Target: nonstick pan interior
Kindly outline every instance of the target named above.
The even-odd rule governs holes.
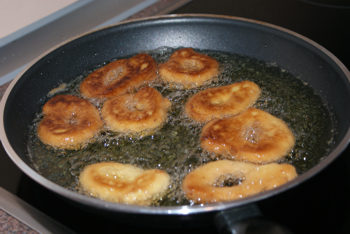
[[[109,210],[135,213],[174,214],[186,214],[217,210],[240,205],[268,197],[290,188],[302,182],[324,168],[344,150],[349,140],[349,125],[350,113],[349,102],[350,98],[349,73],[342,63],[329,52],[317,44],[297,34],[281,28],[260,22],[232,17],[199,15],[186,15],[184,16],[173,16],[157,17],[127,22],[88,34],[59,46],[37,60],[19,77],[11,84],[3,98],[1,105],[3,110],[1,132],[1,138],[5,148],[13,161],[28,175],[40,184],[69,199],[91,206]],[[239,54],[276,64],[309,84],[323,99],[328,104],[336,119],[336,133],[332,150],[320,163],[290,183],[274,190],[245,199],[232,202],[189,207],[141,207],[111,204],[84,196],[60,187],[41,176],[29,165],[27,144],[28,126],[32,123],[35,113],[39,112],[48,92],[62,83],[68,82],[87,71],[106,61],[129,56],[136,53],[156,49],[162,47],[192,47],[198,49],[219,51]]]

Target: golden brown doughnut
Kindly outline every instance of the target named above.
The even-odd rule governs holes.
[[[84,168],[80,175],[79,180],[82,187],[88,194],[106,201],[126,204],[149,205],[163,193],[168,188],[170,181],[170,176],[164,171],[158,169],[144,170],[129,164],[124,164],[113,162],[102,162],[100,163],[92,164]]]
[[[259,97],[261,92],[260,87],[253,82],[249,81],[244,81],[236,83],[230,85],[212,88],[207,89],[200,92],[191,97],[187,102],[185,108],[186,114],[191,118],[199,122],[206,122],[215,118],[221,118],[230,116],[235,115],[245,110],[249,107],[253,105]]]
[[[219,66],[218,62],[214,59],[206,55],[196,52],[190,48],[184,48],[176,51],[171,55],[168,61],[164,63],[159,66],[159,73],[161,78],[165,81],[179,88],[187,89],[197,87],[202,85],[208,82],[218,75],[219,70]]]
[[[163,97],[156,89],[149,87],[145,87],[140,89],[137,93],[124,94],[108,100],[104,104],[101,111],[103,120],[104,120],[108,129],[112,131],[126,133],[128,134],[147,135],[151,133],[162,125],[165,121],[167,117],[167,111],[171,104],[169,100]]]
[[[156,79],[157,75],[157,65],[153,58],[147,54],[139,54],[127,59],[122,59],[114,61],[96,70],[87,76],[80,85],[80,91],[83,96],[87,98],[108,98],[122,94],[137,88]]]
[[[57,95],[44,104],[42,111],[43,113],[43,117],[38,126],[37,133],[40,140],[45,144],[51,145],[51,146],[63,149],[77,149],[83,146],[87,143],[90,142],[103,126],[103,122],[100,118],[97,108],[88,101],[72,95]]]
[[[196,203],[207,203],[233,200],[243,198],[268,190],[273,189],[284,184],[293,179],[297,176],[296,170],[292,165],[286,164],[280,164],[274,163],[262,165],[257,165],[252,163],[226,160],[220,160],[218,161],[210,162],[196,169],[188,174],[183,181],[182,187],[186,197]]]
[[[238,160],[249,161],[255,163],[265,163],[278,160],[287,154],[294,145],[295,139],[293,134],[284,121],[264,111],[250,107],[248,110],[238,115],[223,119],[216,119],[209,122],[203,127],[201,135],[201,145],[205,150],[231,158]]]

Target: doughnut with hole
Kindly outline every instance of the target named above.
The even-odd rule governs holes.
[[[270,190],[282,185],[295,178],[297,175],[295,168],[289,164],[282,164],[272,163],[263,165],[259,165],[251,163],[227,160],[220,160],[207,163],[187,174],[183,181],[182,187],[186,197],[190,200],[196,203],[209,203],[225,201],[230,201],[247,197],[265,191]]]
[[[94,137],[98,134],[103,125],[103,122],[100,117],[98,109],[87,100],[71,95],[57,95],[44,104],[43,109],[42,107],[43,119],[38,123],[37,133],[40,140],[45,144],[50,145],[56,148],[65,149],[78,149],[93,141]]]
[[[232,159],[257,163],[266,163],[276,161],[287,155],[295,144],[295,138],[292,132],[284,121],[262,110],[250,108],[248,110],[238,115],[222,119],[215,119],[209,122],[203,127],[201,135],[201,147],[206,150],[223,156],[229,159]]]
[[[191,48],[184,48],[176,51],[171,55],[168,61],[160,65],[159,66],[159,74],[161,79],[173,86],[177,88],[184,89],[188,89],[198,87],[210,82],[213,78],[217,76],[219,72],[219,65],[217,61],[209,56],[204,54],[199,53],[195,51]]]
[[[199,92],[190,98],[187,102],[185,106],[185,111],[188,116],[192,119],[199,122],[206,122],[216,118],[222,118],[238,114],[254,104],[259,97],[261,92],[260,87],[253,82],[249,81],[243,81],[229,85],[211,88]]]
[[[101,111],[103,120],[104,120],[108,129],[112,131],[124,133],[132,135],[138,135],[142,136],[147,135],[153,132],[157,129],[160,128],[167,118],[167,111],[171,105],[170,101],[162,96],[156,89],[149,87],[144,87],[135,93],[127,93],[108,100],[104,103]]]
[[[147,54],[139,54],[127,59],[121,59],[113,61],[89,74],[82,82],[80,85],[80,91],[83,96],[87,98],[93,98],[102,99],[109,98],[120,95],[138,88],[155,80],[157,76],[157,65],[153,58]]]
[[[138,167],[128,164],[123,164],[115,162],[102,162],[89,165],[84,168],[80,174],[79,179],[80,184],[85,192],[91,196],[99,198],[106,201],[118,203],[141,205],[150,205],[155,200],[159,198],[167,189],[170,183],[170,176],[165,171],[157,169],[144,170]]]

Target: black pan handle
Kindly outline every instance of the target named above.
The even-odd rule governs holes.
[[[245,234],[292,234],[292,232],[285,227],[272,221],[266,219],[262,217],[260,210],[256,204],[250,204],[245,206],[244,206],[226,210],[219,212],[215,217],[215,224],[217,229],[219,233]]]

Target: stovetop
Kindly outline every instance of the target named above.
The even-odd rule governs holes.
[[[350,69],[350,34],[346,22],[350,22],[350,3],[346,1],[320,1],[286,0],[282,1],[276,0],[248,0],[244,1],[236,0],[215,1],[195,0],[171,12],[172,13],[203,13],[222,14],[255,19],[278,25],[297,32],[317,42],[335,54],[346,66]],[[350,146],[330,166],[314,177],[300,185],[277,196],[258,202],[258,205],[266,218],[276,221],[296,233],[350,233],[350,173]],[[54,219],[76,232],[82,233],[109,232],[124,233],[143,232],[164,233],[164,229],[159,229],[147,227],[140,227],[135,224],[126,223],[112,217],[108,218],[105,214],[93,213],[66,200],[57,196],[33,181],[19,171],[6,155],[1,146],[0,151],[0,173],[1,177],[0,186],[6,189]],[[185,228],[184,233],[215,233],[215,226],[205,225],[205,228]],[[171,229],[166,233],[177,233],[180,231]]]

